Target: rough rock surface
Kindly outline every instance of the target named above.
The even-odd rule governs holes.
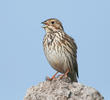
[[[69,79],[57,79],[55,80],[49,81],[45,81],[38,84],[40,85],[34,86],[33,86],[27,90],[26,97],[25,95],[24,100],[104,100],[104,97],[102,96],[101,95],[98,91],[91,87],[85,86],[79,83],[73,82],[72,84]]]

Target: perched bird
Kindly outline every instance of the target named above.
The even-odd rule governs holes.
[[[72,82],[77,82],[78,72],[77,55],[77,47],[75,41],[74,43],[74,39],[65,33],[61,22],[57,19],[53,18],[50,19],[48,19],[41,23],[45,24],[44,25],[43,28],[45,29],[46,33],[43,40],[43,46],[45,55],[49,63],[57,72],[53,76],[52,78],[47,78],[50,80],[54,79],[56,75],[58,72],[63,73],[61,77],[61,78],[65,76],[65,77],[69,76]]]

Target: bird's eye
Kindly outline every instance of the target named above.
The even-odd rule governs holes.
[[[54,24],[54,21],[50,22],[53,24]]]

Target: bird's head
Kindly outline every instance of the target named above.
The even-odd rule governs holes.
[[[43,28],[47,31],[45,32],[58,31],[63,31],[63,27],[61,22],[57,19],[54,18],[48,19],[41,23],[44,24]]]

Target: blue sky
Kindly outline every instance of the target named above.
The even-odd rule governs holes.
[[[49,0],[1,0],[0,3],[0,91],[1,97],[0,95],[0,100],[23,100],[27,89],[34,85],[36,85],[40,82],[44,81],[46,76],[51,76],[56,72],[50,66],[47,61],[44,55],[42,43],[43,37],[45,33],[42,27],[41,22],[49,18],[58,18],[63,24],[65,32],[74,38],[77,44],[78,48],[78,54],[79,76],[79,82],[88,86],[96,88],[105,98],[105,100],[110,100],[110,77],[109,79],[110,73],[110,17],[110,0],[53,0],[55,1]]]

